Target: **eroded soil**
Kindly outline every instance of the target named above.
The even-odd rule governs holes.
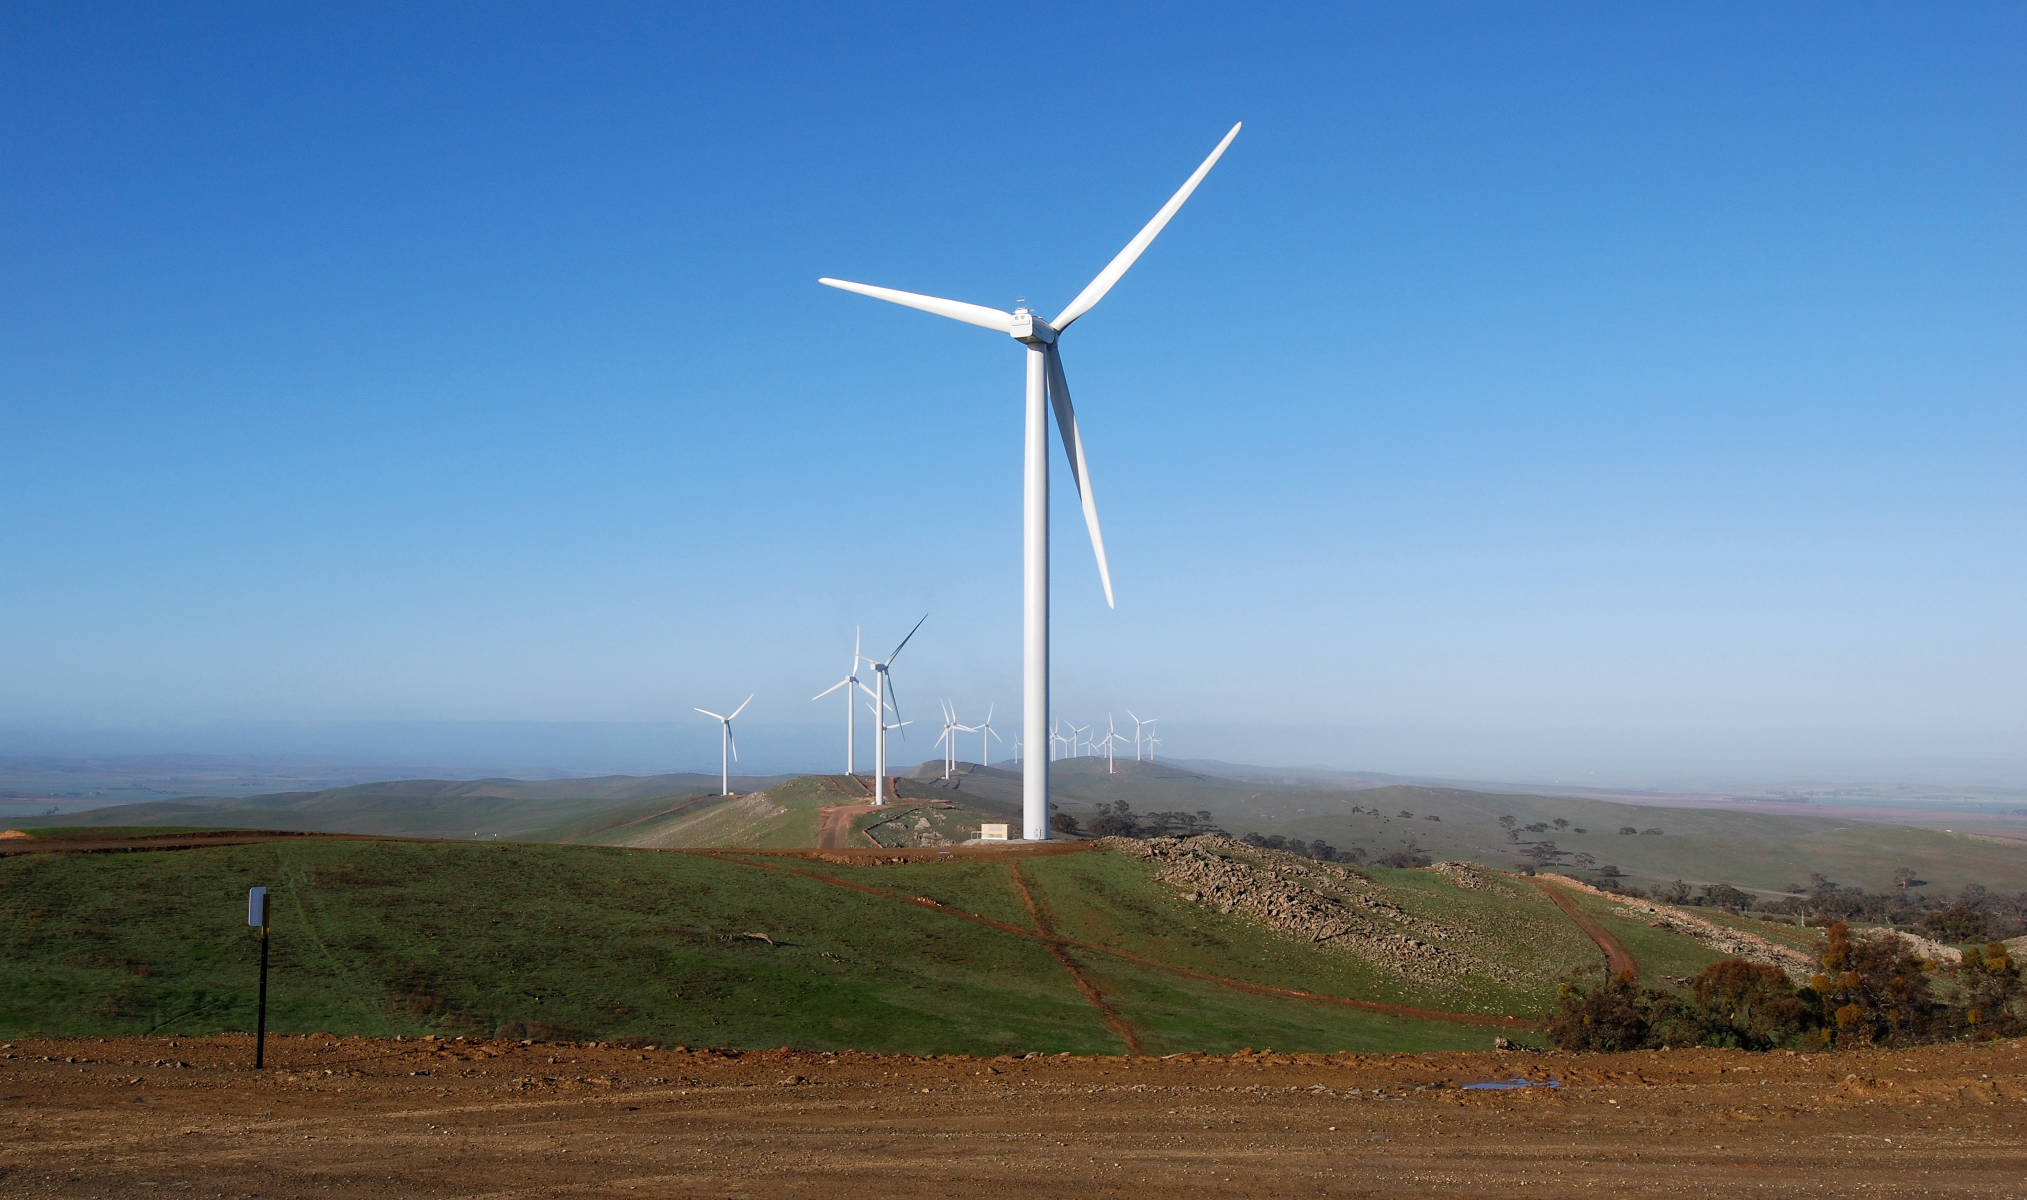
[[[250,1037],[190,1039],[22,1039],[0,1048],[0,1194],[11,1196],[484,1196],[1069,1195],[1515,1195],[2015,1196],[2027,1174],[2027,1042],[1805,1055],[1693,1051],[1608,1055],[1500,1054],[973,1059],[775,1051],[728,1053],[590,1045],[307,1037],[269,1038],[267,1071],[252,1071]],[[1560,1090],[1464,1091],[1464,1083],[1517,1077],[1560,1080]]]

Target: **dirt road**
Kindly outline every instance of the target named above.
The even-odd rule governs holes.
[[[859,804],[835,804],[825,806],[819,810],[819,828],[818,847],[825,849],[844,849],[852,847],[851,832],[852,822],[860,815],[873,811],[875,806],[869,803]]]
[[[1579,911],[1567,890],[1548,881],[1537,878],[1532,882],[1597,945],[1605,957],[1608,972],[1612,975],[1628,972],[1638,974],[1637,962],[1621,942],[1592,917]]]
[[[250,1071],[250,1039],[20,1040],[0,1049],[0,1193],[12,1196],[587,1196],[974,1195],[1423,1196],[1450,1195],[2013,1196],[2027,1168],[2027,1045],[2017,1042],[1890,1052],[1760,1056],[1714,1051],[1585,1056],[1508,1054],[969,1059],[773,1051],[730,1054],[567,1045],[314,1038],[269,1039],[269,1071]],[[1517,1076],[1561,1081],[1561,1090],[1472,1091],[1461,1084]]]

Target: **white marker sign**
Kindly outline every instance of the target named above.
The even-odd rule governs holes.
[[[1004,841],[1009,839],[1009,824],[981,824],[980,840],[989,841]]]
[[[267,888],[263,886],[249,888],[247,924],[254,928],[264,928],[267,924]]]

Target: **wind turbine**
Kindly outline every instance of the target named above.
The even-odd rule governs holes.
[[[749,694],[748,698],[729,715],[723,715],[694,706],[695,711],[719,720],[722,724],[723,734],[721,749],[721,794],[729,796],[729,762],[737,758],[736,747],[731,730],[731,723],[751,701],[753,694]]]
[[[1021,736],[1017,734],[1013,741],[1012,746],[1013,759],[1017,766],[1021,764],[1022,758],[1023,744]]]
[[[1060,335],[1104,298],[1174,216],[1236,136],[1242,126],[1235,124],[1210,154],[1144,227],[1052,321],[1044,321],[1023,305],[1011,313],[981,305],[823,277],[823,284],[1008,334],[1025,346],[1025,401],[1023,517],[1023,728],[1032,734],[1049,728],[1049,685],[1048,425],[1051,406],[1081,503],[1108,607],[1116,607],[1083,446],[1057,345]],[[1023,837],[1029,840],[1049,839],[1048,760],[1031,754],[1023,765]]]
[[[1108,712],[1108,733],[1102,741],[1105,751],[1108,775],[1116,773],[1114,762],[1114,749],[1117,744],[1124,743],[1123,735],[1119,734],[1115,728],[1112,716]]]
[[[1070,746],[1072,758],[1081,757],[1081,752],[1088,744],[1088,740],[1085,736],[1090,730],[1092,726],[1069,723],[1072,736]]]
[[[944,724],[937,743],[944,746],[944,764],[943,781],[948,781],[955,765],[956,747],[955,731],[974,732],[976,728],[962,725],[956,722],[954,711],[948,701],[942,701],[941,705],[944,717]]]
[[[1152,764],[1155,760],[1154,755],[1154,747],[1159,744],[1160,740],[1154,730],[1149,730],[1147,737],[1147,761]]]
[[[995,703],[989,706],[988,715],[980,725],[969,727],[970,732],[980,732],[982,745],[980,766],[988,766],[990,761],[990,744],[993,739],[1004,740],[992,727],[992,716],[997,707]]]
[[[1153,725],[1160,718],[1148,719],[1140,719],[1129,709],[1129,717],[1134,721],[1136,726],[1134,742],[1136,751],[1136,761],[1141,761],[1142,753],[1142,727]]]
[[[861,683],[860,688],[873,698],[872,708],[878,724],[876,750],[874,805],[885,805],[886,761],[886,733],[891,729],[899,729],[910,723],[901,719],[889,672],[891,664],[926,619],[926,613],[886,658],[880,661],[864,659],[876,672],[878,688],[868,689]],[[896,720],[891,726],[886,719],[886,711],[890,707]]]
[[[812,698],[817,701],[841,688],[846,688],[847,732],[847,775],[855,774],[854,765],[855,735],[855,698],[852,693],[855,688],[863,690],[856,672],[861,659],[860,651],[861,629],[855,626],[855,641],[854,654],[846,677]]]

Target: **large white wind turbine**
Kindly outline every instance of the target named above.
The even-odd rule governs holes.
[[[723,730],[721,750],[721,794],[729,796],[729,762],[737,758],[736,748],[731,729],[731,723],[751,701],[754,695],[750,694],[748,698],[729,715],[723,715],[694,706],[696,711],[721,721]]]
[[[1023,519],[1023,729],[1032,737],[1049,728],[1048,460],[1046,448],[1049,410],[1052,406],[1068,460],[1073,484],[1077,488],[1108,607],[1114,598],[1085,455],[1057,345],[1058,337],[1108,293],[1182,206],[1240,131],[1236,123],[1185,183],[1098,275],[1051,321],[1042,320],[1023,305],[1011,313],[981,305],[822,277],[821,283],[1011,335],[1026,347]],[[1048,758],[1030,753],[1023,765],[1023,837],[1042,841],[1049,838]]]
[[[889,730],[901,728],[910,722],[900,720],[900,715],[889,673],[891,664],[926,619],[926,613],[884,660],[861,659],[875,669],[878,687],[871,690],[859,685],[872,699],[872,707],[877,723],[874,805],[884,805],[886,782],[886,734]],[[888,723],[885,712],[892,709],[895,720],[893,724]]]
[[[861,659],[860,650],[861,630],[855,627],[855,646],[850,668],[846,677],[812,698],[817,701],[841,688],[846,689],[847,730],[847,775],[854,775],[855,722],[856,697],[852,694],[855,689],[863,689],[856,673]]]

